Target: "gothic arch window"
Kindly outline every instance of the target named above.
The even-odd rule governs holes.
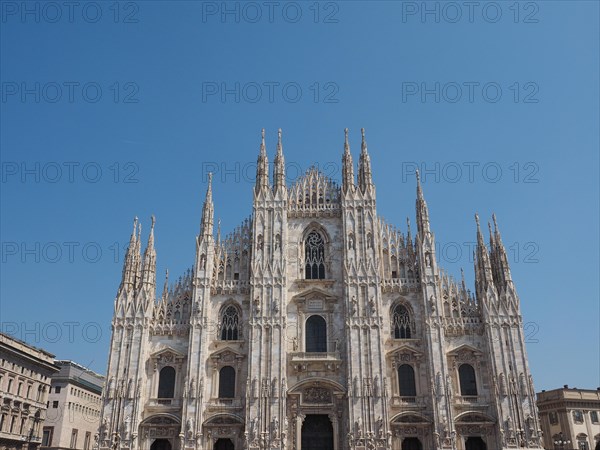
[[[221,327],[221,340],[227,341],[228,340],[237,340],[240,338],[239,321],[239,313],[238,309],[234,305],[230,305],[223,310],[222,315],[220,327]]]
[[[230,366],[225,366],[220,369],[219,374],[219,391],[218,396],[222,399],[229,399],[235,397],[235,380],[236,376],[235,369]]]
[[[159,375],[158,398],[173,398],[174,396],[176,372],[174,368],[170,366],[164,366],[160,371]]]
[[[311,231],[307,236],[305,240],[305,279],[325,279],[325,242],[321,234],[315,231]]]
[[[459,375],[461,395],[464,396],[477,396],[477,386],[475,372],[474,368],[469,364],[462,364],[459,368]]]
[[[306,338],[305,345],[305,352],[327,352],[327,325],[325,319],[319,315],[312,315],[306,320],[305,333]]]
[[[392,327],[393,335],[394,339],[410,339],[412,335],[411,322],[410,314],[405,306],[400,304],[394,308],[392,316]]]
[[[415,374],[412,366],[408,364],[403,364],[398,367],[399,393],[401,397],[415,397],[416,393]]]

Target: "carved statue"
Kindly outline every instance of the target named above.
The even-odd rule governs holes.
[[[361,438],[362,438],[363,434],[363,427],[362,418],[359,417],[355,424],[356,432],[358,437]]]
[[[276,438],[279,436],[279,420],[275,417],[273,417],[272,424],[272,429],[273,437]]]
[[[252,421],[252,426],[251,424],[252,430],[253,439],[255,439],[255,440],[259,438],[258,421],[258,418],[254,418]]]
[[[271,384],[272,396],[272,397],[276,398],[279,396],[277,386],[278,388],[278,383],[277,378],[274,377]]]
[[[292,346],[294,351],[297,351],[298,349],[298,341],[297,337],[293,337],[292,340]]]
[[[352,316],[356,315],[356,314],[358,310],[358,304],[355,296],[353,296],[351,302],[351,311],[350,311]]]

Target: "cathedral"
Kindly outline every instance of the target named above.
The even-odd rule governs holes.
[[[412,231],[408,222],[403,231],[385,222],[376,209],[376,192],[364,129],[356,178],[347,129],[343,146],[341,185],[312,167],[292,185],[287,185],[281,131],[278,136],[271,178],[263,129],[253,190],[252,214],[227,236],[215,235],[211,177],[203,204],[194,265],[171,285],[166,279],[161,294],[157,293],[154,216],[143,254],[141,226],[135,219],[115,304],[107,374],[96,446],[97,450],[373,450],[481,450],[542,449],[542,435],[526,351],[519,298],[512,280],[507,257],[495,216],[486,244],[476,215],[475,285],[474,292],[439,268],[434,235],[418,172],[416,178],[416,229]]]

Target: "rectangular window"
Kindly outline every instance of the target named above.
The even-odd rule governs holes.
[[[29,400],[30,397],[32,385],[28,385],[27,389],[27,393],[26,396]]]
[[[7,393],[11,393],[11,391],[13,380],[12,378],[9,378],[8,382]]]
[[[75,449],[77,444],[78,429],[74,429],[72,430],[70,446],[71,449]]]
[[[84,449],[82,450],[89,450],[90,443],[91,437],[91,432],[86,432],[85,436],[84,445]]]
[[[53,401],[52,408],[54,409],[58,408],[59,402],[60,401]]]
[[[556,412],[550,412],[549,414],[549,418],[550,424],[554,425],[558,424],[558,416]]]
[[[392,271],[392,275],[390,276],[394,279],[397,278],[397,273],[396,271]]]
[[[52,445],[53,429],[55,427],[44,427],[43,430],[43,434],[41,446],[46,446],[44,447],[50,446]]]
[[[18,385],[17,392],[17,396],[20,396],[21,394],[22,387],[23,383],[21,381]]]
[[[55,393],[57,393],[57,394],[61,392],[61,386],[56,386],[55,389]]]
[[[26,421],[27,420],[26,418],[22,418],[20,428],[19,434],[24,434]]]
[[[590,416],[592,423],[597,423],[599,422],[598,413],[597,411],[590,411]]]

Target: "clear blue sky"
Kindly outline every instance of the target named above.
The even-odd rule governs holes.
[[[270,160],[274,155],[277,128],[282,127],[290,179],[315,162],[339,181],[344,127],[350,128],[352,152],[358,159],[361,126],[366,128],[381,215],[404,230],[407,215],[414,224],[415,165],[424,170],[424,187],[442,265],[457,277],[464,266],[469,285],[474,284],[470,245],[475,241],[475,211],[485,223],[495,211],[507,246],[527,328],[530,362],[537,390],[568,385],[591,388],[600,387],[599,350],[599,2],[483,2],[473,12],[461,3],[427,3],[432,12],[422,15],[422,2],[282,3],[272,11],[262,3],[238,4],[239,12],[221,16],[220,2],[142,2],[81,4],[72,11],[45,3],[19,2],[2,2],[1,39],[1,239],[2,243],[0,320],[5,331],[104,373],[113,303],[120,280],[123,253],[135,214],[142,218],[146,239],[151,214],[155,214],[159,285],[168,266],[173,279],[192,265],[208,169],[217,167],[214,183],[215,208],[226,233],[251,213],[252,184],[261,128],[266,128]]]

